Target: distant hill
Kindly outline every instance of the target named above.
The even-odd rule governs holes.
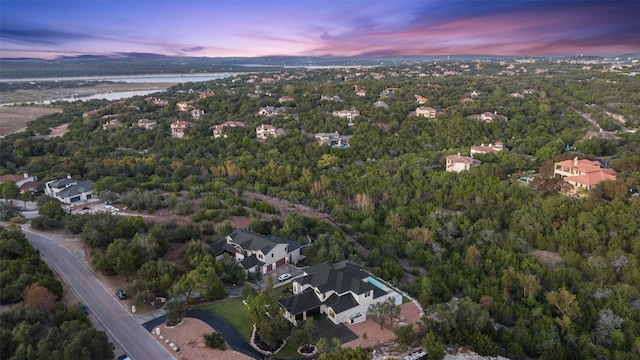
[[[0,59],[1,72],[0,77],[4,79],[69,77],[158,74],[188,74],[230,72],[254,72],[277,71],[287,68],[296,67],[384,66],[437,61],[458,61],[514,59],[524,57],[467,55],[435,56],[381,56],[335,57],[274,56],[260,57],[172,57],[151,53],[137,53],[119,53],[111,55],[93,55],[89,54],[70,57],[61,57],[53,60],[37,59]],[[574,56],[569,58],[593,59],[602,58],[591,56]],[[618,56],[620,58],[634,57],[632,53]],[[546,59],[550,57],[539,57]]]

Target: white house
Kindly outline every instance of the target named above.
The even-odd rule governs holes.
[[[416,116],[420,117],[431,118],[436,118],[437,114],[437,110],[434,108],[421,106],[416,109]]]
[[[171,136],[173,137],[180,138],[184,137],[185,134],[187,129],[193,125],[193,123],[188,121],[180,120],[172,123],[171,123],[170,127],[171,131]]]
[[[350,121],[351,121],[356,117],[360,115],[360,114],[359,110],[355,109],[351,109],[353,110],[343,110],[335,111],[331,114],[334,116],[342,118],[346,118]]]
[[[325,145],[337,148],[346,148],[350,147],[349,140],[354,136],[350,135],[340,135],[337,131],[332,133],[316,133],[315,138],[319,145]]]
[[[218,125],[214,125],[209,129],[212,129],[213,135],[214,138],[218,138],[222,136],[223,136],[223,131],[224,129],[228,127],[233,128],[240,127],[244,127],[247,125],[243,122],[237,121],[226,121],[223,123]],[[225,139],[227,135],[224,135]]]
[[[154,129],[153,128],[156,124],[157,126],[157,121],[144,118],[139,120],[138,119],[137,126],[146,130]]]
[[[476,167],[482,164],[480,161],[466,156],[462,156],[458,153],[457,155],[450,155],[446,157],[446,172],[456,172],[458,173],[462,171],[466,171],[473,167]]]
[[[74,180],[69,176],[64,179],[48,181],[45,185],[45,194],[56,199],[66,204],[71,204],[92,199],[92,188],[93,182],[90,180]]]
[[[284,107],[279,107],[267,106],[265,107],[261,107],[258,112],[259,115],[268,116],[272,116],[282,114],[285,112],[286,108]]]
[[[508,149],[500,142],[496,142],[495,144],[491,144],[485,145],[484,143],[479,146],[471,146],[470,150],[470,154],[472,158],[474,154],[484,154],[495,153],[503,151],[508,151]]]
[[[276,137],[281,136],[286,134],[285,130],[281,128],[277,128],[271,125],[267,124],[262,124],[257,127],[256,128],[256,138],[260,140],[265,140],[272,137]]]
[[[236,230],[210,246],[209,249],[219,261],[225,253],[233,256],[240,265],[248,272],[252,273],[260,271],[263,275],[287,263],[297,264],[304,257],[299,253],[303,245],[294,241],[273,237],[268,238],[258,234],[242,230]]]
[[[324,314],[335,324],[345,323],[353,324],[365,321],[369,307],[373,304],[383,302],[392,297],[396,305],[400,305],[402,301],[401,295],[374,278],[359,265],[348,260],[337,263],[326,262],[303,269],[305,275],[292,279],[293,292],[292,296],[278,300],[279,305],[285,310],[284,316],[295,325],[299,321],[315,314]]]

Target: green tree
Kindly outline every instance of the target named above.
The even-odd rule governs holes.
[[[0,183],[0,197],[10,200],[18,198],[20,195],[20,191],[18,187],[15,182],[11,181],[7,181]]]
[[[223,298],[226,294],[224,286],[218,276],[218,272],[215,261],[210,254],[200,258],[196,257],[192,262],[194,269],[182,276],[177,282],[174,293],[178,296],[185,295],[189,298],[194,292],[199,294],[203,298],[209,300],[214,300]]]
[[[275,348],[288,336],[291,325],[288,320],[284,317],[281,309],[274,298],[270,296],[265,292],[262,292],[257,295],[248,297],[246,301],[249,314],[255,323],[256,329],[256,334],[262,342],[271,347]]]
[[[423,339],[422,343],[424,348],[430,359],[440,360],[444,359],[446,352],[446,346],[442,339],[433,331],[429,331]]]
[[[179,301],[169,301],[165,304],[164,309],[166,313],[166,326],[174,326],[180,323],[184,317],[185,314],[184,303]]]
[[[50,201],[39,207],[38,214],[45,217],[57,220],[61,220],[66,214],[60,203],[56,201]]]
[[[313,344],[313,341],[318,332],[318,327],[316,322],[314,318],[310,317],[298,324],[291,332],[288,342],[292,344],[296,347],[300,347],[309,344]]]
[[[126,240],[122,239],[117,239],[109,245],[104,253],[96,250],[93,254],[92,259],[95,267],[100,270],[111,274],[124,275],[129,275],[136,271],[144,262],[146,260],[144,251],[140,245],[134,243],[130,243]]]

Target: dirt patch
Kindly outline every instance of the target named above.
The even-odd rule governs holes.
[[[5,136],[9,134],[23,130],[29,122],[44,116],[56,113],[62,112],[62,109],[58,107],[46,106],[2,106],[0,109],[0,136]]]
[[[529,253],[531,255],[546,264],[549,268],[554,268],[560,263],[564,261],[562,257],[558,253],[554,252],[547,251],[541,250],[535,250]]]
[[[47,136],[50,138],[56,137],[60,137],[64,135],[68,130],[68,128],[69,124],[64,124],[50,129],[51,131],[49,135]]]
[[[184,318],[180,325],[173,327],[167,327],[163,324],[157,327],[160,331],[160,335],[156,335],[153,331],[152,336],[162,344],[180,360],[211,359],[242,360],[252,359],[230,349],[223,351],[204,347],[204,335],[214,332],[212,328],[201,320],[190,318]],[[180,351],[176,352],[168,346],[172,343],[179,347]]]

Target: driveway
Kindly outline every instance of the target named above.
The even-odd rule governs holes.
[[[191,309],[186,311],[186,317],[198,319],[206,323],[218,332],[219,332],[226,342],[230,345],[232,349],[255,359],[264,359],[267,357],[256,350],[239,334],[235,328],[223,319],[216,315],[207,311],[196,309]],[[162,316],[144,324],[142,326],[150,332],[155,328],[166,321],[166,317]]]

